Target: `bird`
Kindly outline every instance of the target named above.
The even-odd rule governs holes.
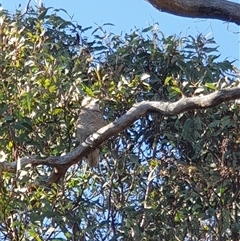
[[[103,114],[100,110],[99,101],[100,100],[92,97],[85,97],[82,101],[81,105],[81,109],[76,123],[76,137],[79,143],[83,142],[91,135],[104,126],[105,126],[105,122],[103,118]],[[97,148],[89,154],[87,156],[87,162],[89,167],[96,167],[99,162],[100,149],[98,148]]]

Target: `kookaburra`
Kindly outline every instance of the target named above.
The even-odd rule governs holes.
[[[82,106],[81,109],[76,125],[76,136],[79,142],[80,143],[84,142],[87,138],[88,137],[101,128],[105,125],[105,122],[99,107],[99,100],[91,97],[85,97],[82,102]],[[98,148],[97,148],[87,156],[87,162],[90,167],[94,167],[98,164],[99,160],[100,149]]]

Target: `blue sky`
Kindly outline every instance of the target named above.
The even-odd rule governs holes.
[[[106,23],[111,23],[116,26],[111,27],[111,31],[116,34],[120,34],[121,31],[129,33],[130,30],[136,27],[142,29],[158,21],[160,30],[167,36],[173,34],[184,36],[191,35],[195,37],[197,34],[201,33],[205,35],[209,34],[215,38],[215,40],[219,46],[219,50],[221,53],[221,60],[227,58],[230,60],[236,59],[239,61],[235,64],[240,68],[240,28],[235,24],[230,24],[217,20],[211,20],[187,18],[180,17],[161,12],[152,7],[147,1],[143,0],[68,0],[42,0],[46,7],[63,8],[74,18],[72,19],[84,27],[97,25],[94,24],[96,23],[100,25]],[[27,0],[0,0],[4,8],[10,11],[14,11],[20,3],[22,8],[25,8]],[[34,4],[36,0],[32,0],[31,3]],[[234,2],[239,2],[239,0],[234,0]]]

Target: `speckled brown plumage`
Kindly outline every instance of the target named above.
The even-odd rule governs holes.
[[[94,98],[89,97],[85,97],[82,102],[82,106],[76,125],[76,136],[79,142],[80,143],[84,142],[89,136],[105,125],[102,114],[99,108],[99,100]],[[89,166],[92,167],[96,166],[98,164],[99,160],[100,149],[98,148],[91,153],[87,156],[87,161]]]

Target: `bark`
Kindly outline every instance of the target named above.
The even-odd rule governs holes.
[[[224,0],[180,0],[145,0],[152,5],[157,9],[164,12],[185,17],[197,18],[201,18],[216,19],[234,23],[240,26],[240,4],[238,3],[228,1]]]
[[[20,160],[22,170],[26,165],[30,164],[34,166],[45,165],[53,167],[53,172],[46,182],[50,185],[51,184],[59,181],[59,180],[65,173],[69,167],[77,163],[82,158],[86,156],[103,142],[119,133],[131,125],[135,121],[148,113],[158,113],[167,116],[171,116],[195,109],[204,109],[216,106],[223,102],[226,102],[232,100],[240,99],[240,87],[234,87],[236,88],[223,89],[204,96],[190,97],[184,97],[176,102],[148,101],[144,101],[136,104],[120,118],[100,129],[91,136],[92,146],[87,145],[85,142],[80,145],[70,152],[63,156],[57,157],[49,157],[45,159],[40,159],[36,157],[26,157]],[[0,173],[4,172],[15,173],[17,169],[17,162],[8,163],[6,162],[0,162]]]

